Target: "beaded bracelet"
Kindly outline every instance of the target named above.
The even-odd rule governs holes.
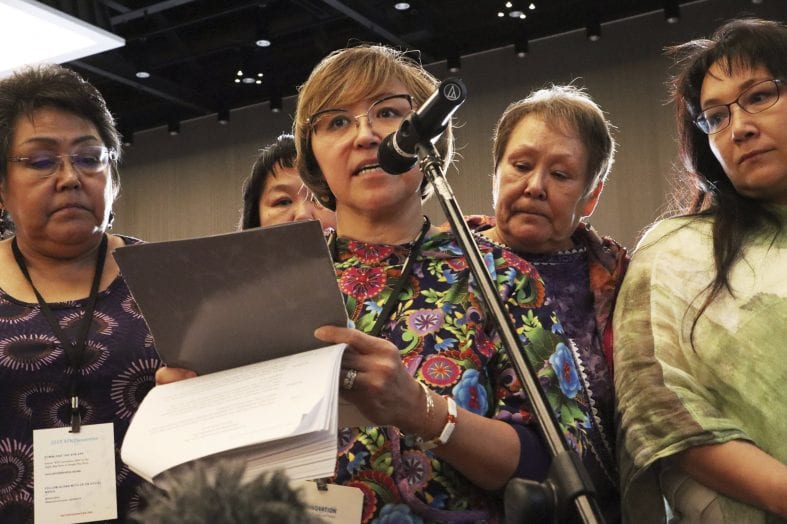
[[[457,418],[457,407],[455,402],[452,397],[444,396],[447,403],[447,415],[446,422],[439,436],[433,439],[427,441],[420,437],[416,437],[416,445],[424,451],[432,449],[438,446],[446,444],[449,440],[456,426]]]

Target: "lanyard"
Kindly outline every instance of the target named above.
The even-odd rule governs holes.
[[[423,218],[423,225],[418,235],[413,242],[413,246],[405,261],[402,271],[394,286],[394,288],[389,296],[376,320],[375,324],[369,334],[376,337],[380,335],[383,325],[391,315],[394,307],[399,301],[399,297],[407,281],[412,273],[415,260],[420,252],[421,246],[431,226],[429,218],[425,215]],[[332,257],[334,262],[338,261],[338,256],[336,244],[336,234],[332,232],[329,239],[329,245]]]
[[[77,340],[72,343],[64,334],[59,323],[48,304],[41,295],[33,283],[24,258],[18,247],[16,236],[12,241],[12,251],[20,270],[31,286],[35,294],[40,308],[55,335],[66,352],[73,370],[70,387],[71,433],[79,433],[81,424],[81,415],[79,410],[78,383],[79,374],[83,363],[87,337],[92,323],[95,306],[98,294],[98,289],[103,271],[108,243],[107,236],[103,235],[99,248],[90,294],[78,331]]]

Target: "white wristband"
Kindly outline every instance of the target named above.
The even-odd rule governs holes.
[[[434,439],[426,441],[419,437],[416,438],[416,442],[419,448],[423,450],[429,450],[441,445],[447,444],[455,428],[457,420],[457,407],[455,401],[450,397],[445,397],[447,404],[448,414],[446,422],[440,435]]]

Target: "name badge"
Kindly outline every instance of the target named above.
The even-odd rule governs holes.
[[[300,489],[302,497],[306,504],[308,511],[326,522],[334,522],[344,524],[357,524],[361,522],[363,506],[363,492],[357,488],[332,484],[324,484],[320,487],[313,481],[292,482],[293,488]]]
[[[34,461],[34,521],[55,524],[67,524],[89,522],[100,520],[117,519],[117,513],[114,436],[112,423],[81,426],[80,433],[70,433],[68,427],[37,430],[33,431]]]

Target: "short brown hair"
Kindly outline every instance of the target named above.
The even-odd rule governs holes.
[[[379,96],[384,85],[391,80],[401,81],[406,87],[416,106],[421,105],[432,93],[438,84],[438,80],[425,70],[420,63],[402,51],[379,45],[361,45],[332,52],[316,66],[305,83],[300,87],[294,124],[294,133],[298,152],[297,165],[301,177],[323,206],[335,210],[336,202],[312,151],[309,117],[318,111],[347,102]],[[436,145],[443,158],[444,168],[450,164],[453,151],[453,139],[452,128],[450,124]],[[428,198],[432,191],[431,185],[425,179],[421,186],[422,199]]]
[[[105,146],[118,154],[111,162],[110,167],[115,197],[119,191],[120,183],[117,166],[121,153],[121,143],[114,119],[107,107],[105,100],[97,89],[74,71],[58,65],[47,64],[26,67],[15,72],[9,77],[0,80],[0,182],[4,181],[7,174],[7,160],[17,119],[22,115],[31,116],[36,111],[43,108],[54,108],[71,113],[92,123],[96,128]]]
[[[588,183],[586,187],[588,193],[607,178],[613,164],[616,144],[612,134],[613,125],[607,121],[602,110],[583,89],[572,85],[554,85],[532,92],[527,98],[509,104],[499,120],[493,136],[493,156],[495,173],[515,128],[526,116],[533,115],[540,116],[550,125],[566,126],[577,132],[579,140],[586,146],[588,154]]]

